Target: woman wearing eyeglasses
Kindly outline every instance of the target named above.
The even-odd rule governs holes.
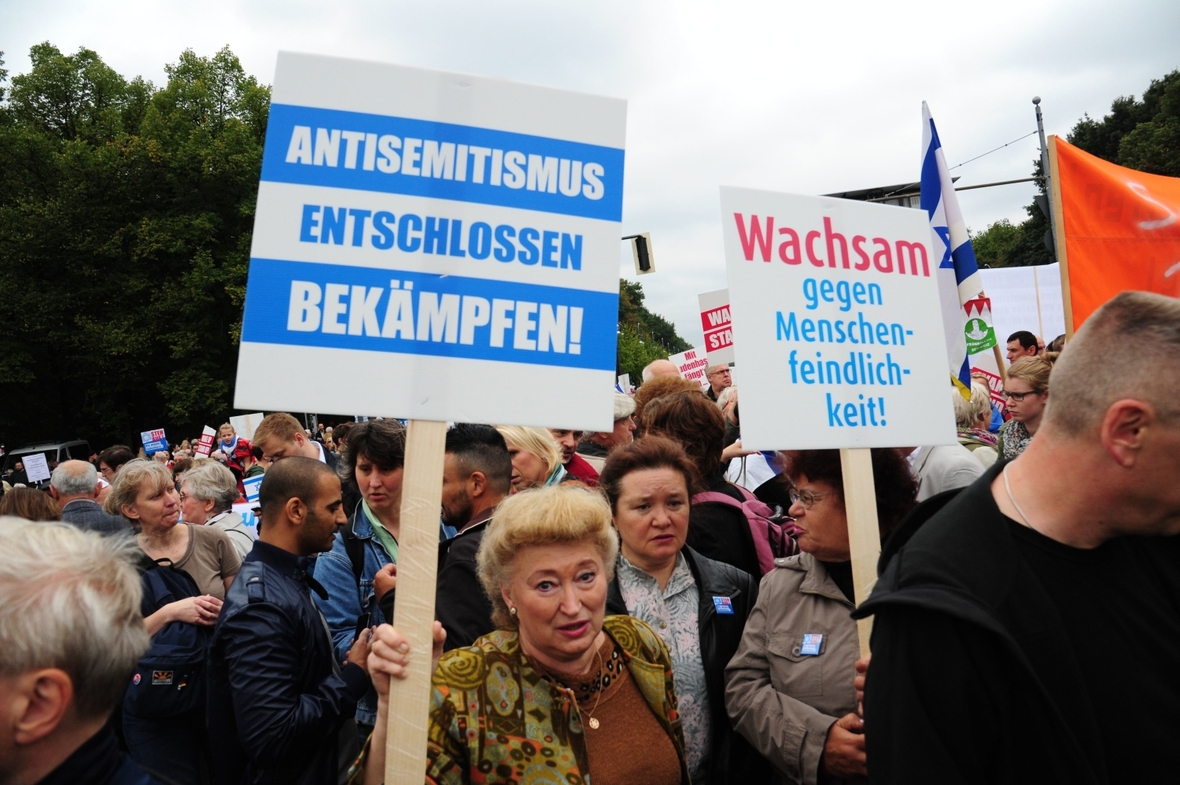
[[[1007,402],[1007,409],[1011,419],[1001,427],[998,436],[998,447],[1001,459],[1008,460],[1016,457],[1022,453],[1038,430],[1049,398],[1049,377],[1057,354],[1023,357],[1012,364],[1008,371],[1003,394]]]
[[[849,615],[855,605],[840,459],[838,450],[788,452],[785,456],[786,475],[792,483],[790,515],[797,521],[800,555],[776,560],[776,569],[764,576],[736,654],[726,669],[726,708],[736,730],[777,768],[775,783],[862,782],[867,778],[863,723],[857,713],[854,666],[859,652],[856,625]],[[880,533],[883,540],[916,503],[917,485],[903,456],[891,449],[873,449],[872,460]]]

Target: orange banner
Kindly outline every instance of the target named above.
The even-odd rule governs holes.
[[[1118,166],[1089,154],[1058,138],[1055,142],[1060,211],[1064,229],[1065,260],[1068,272],[1074,331],[1096,309],[1123,290],[1151,291],[1174,297],[1180,296],[1180,178],[1152,175]]]

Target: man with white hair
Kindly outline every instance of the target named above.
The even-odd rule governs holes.
[[[619,446],[630,444],[634,438],[633,434],[637,427],[634,416],[635,402],[631,396],[620,393],[614,393],[614,426],[611,431],[590,433],[579,443],[577,451],[595,470],[600,472],[610,451]]]
[[[1090,783],[1171,781],[1180,770],[1180,721],[1175,712],[1180,696],[1180,490],[1180,406],[1174,393],[1180,381],[1180,301],[1155,294],[1124,291],[1092,314],[1064,350],[1051,376],[1052,398],[1035,438],[1018,458],[992,466],[977,482],[956,494],[938,497],[917,508],[884,545],[881,575],[872,594],[853,616],[875,615],[871,663],[864,692],[865,746],[874,783]]]
[[[106,513],[97,500],[100,492],[97,469],[91,463],[80,460],[68,460],[59,464],[51,474],[49,492],[60,507],[62,520],[84,529],[95,531],[104,534],[131,534],[131,528],[125,518]]]
[[[653,361],[643,368],[641,376],[643,383],[649,382],[654,378],[663,376],[672,377],[680,377],[679,371],[676,365],[667,359],[658,359]]]
[[[149,637],[140,612],[141,584],[132,561],[138,551],[132,538],[103,537],[62,523],[32,522],[10,517],[0,519],[0,783],[19,785],[38,783],[85,783],[89,785],[160,785],[120,751],[109,717],[124,693],[139,660],[148,647]]]
[[[706,393],[709,398],[715,402],[722,391],[732,385],[732,372],[730,368],[727,364],[718,364],[708,368],[706,375],[709,383]]]

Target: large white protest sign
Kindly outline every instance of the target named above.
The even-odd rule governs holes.
[[[237,378],[235,406],[300,411],[340,411],[409,419],[401,512],[398,588],[394,613],[413,650],[430,651],[446,421],[494,422],[605,431],[613,421],[618,295],[618,256],[624,167],[625,102],[477,77],[285,52],[276,67],[257,205]],[[418,658],[390,692],[385,782],[396,785],[412,784],[426,750],[426,717],[430,686],[429,659]],[[561,391],[554,395],[521,395],[521,390]],[[329,376],[307,370],[332,367]]]
[[[613,413],[609,393],[615,381],[619,241],[624,167],[625,102],[492,79],[318,56],[281,53],[276,68],[256,213],[235,399],[237,406],[300,411],[340,411],[425,420],[493,422],[609,431]],[[307,368],[337,369],[315,384]],[[521,390],[561,390],[560,395],[519,395]]]
[[[908,209],[829,198],[800,196],[722,187],[721,197],[735,352],[743,374],[742,403],[743,446],[749,449],[853,448],[950,444],[956,439],[941,314],[925,213]]]
[[[710,365],[734,363],[733,338],[731,326],[730,297],[727,289],[703,293],[698,296],[705,345]]]
[[[705,348],[696,348],[679,354],[673,355],[668,358],[677,368],[682,378],[695,381],[703,388],[709,386],[707,371],[709,364]]]

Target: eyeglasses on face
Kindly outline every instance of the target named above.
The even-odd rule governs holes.
[[[1001,393],[1005,399],[1010,399],[1018,402],[1022,402],[1026,396],[1036,394],[1041,394],[1037,391],[1022,392],[1012,392],[1005,390]]]
[[[792,504],[801,504],[806,509],[811,509],[816,502],[834,494],[836,492],[822,493],[815,493],[809,490],[792,489],[789,494],[789,498]]]

